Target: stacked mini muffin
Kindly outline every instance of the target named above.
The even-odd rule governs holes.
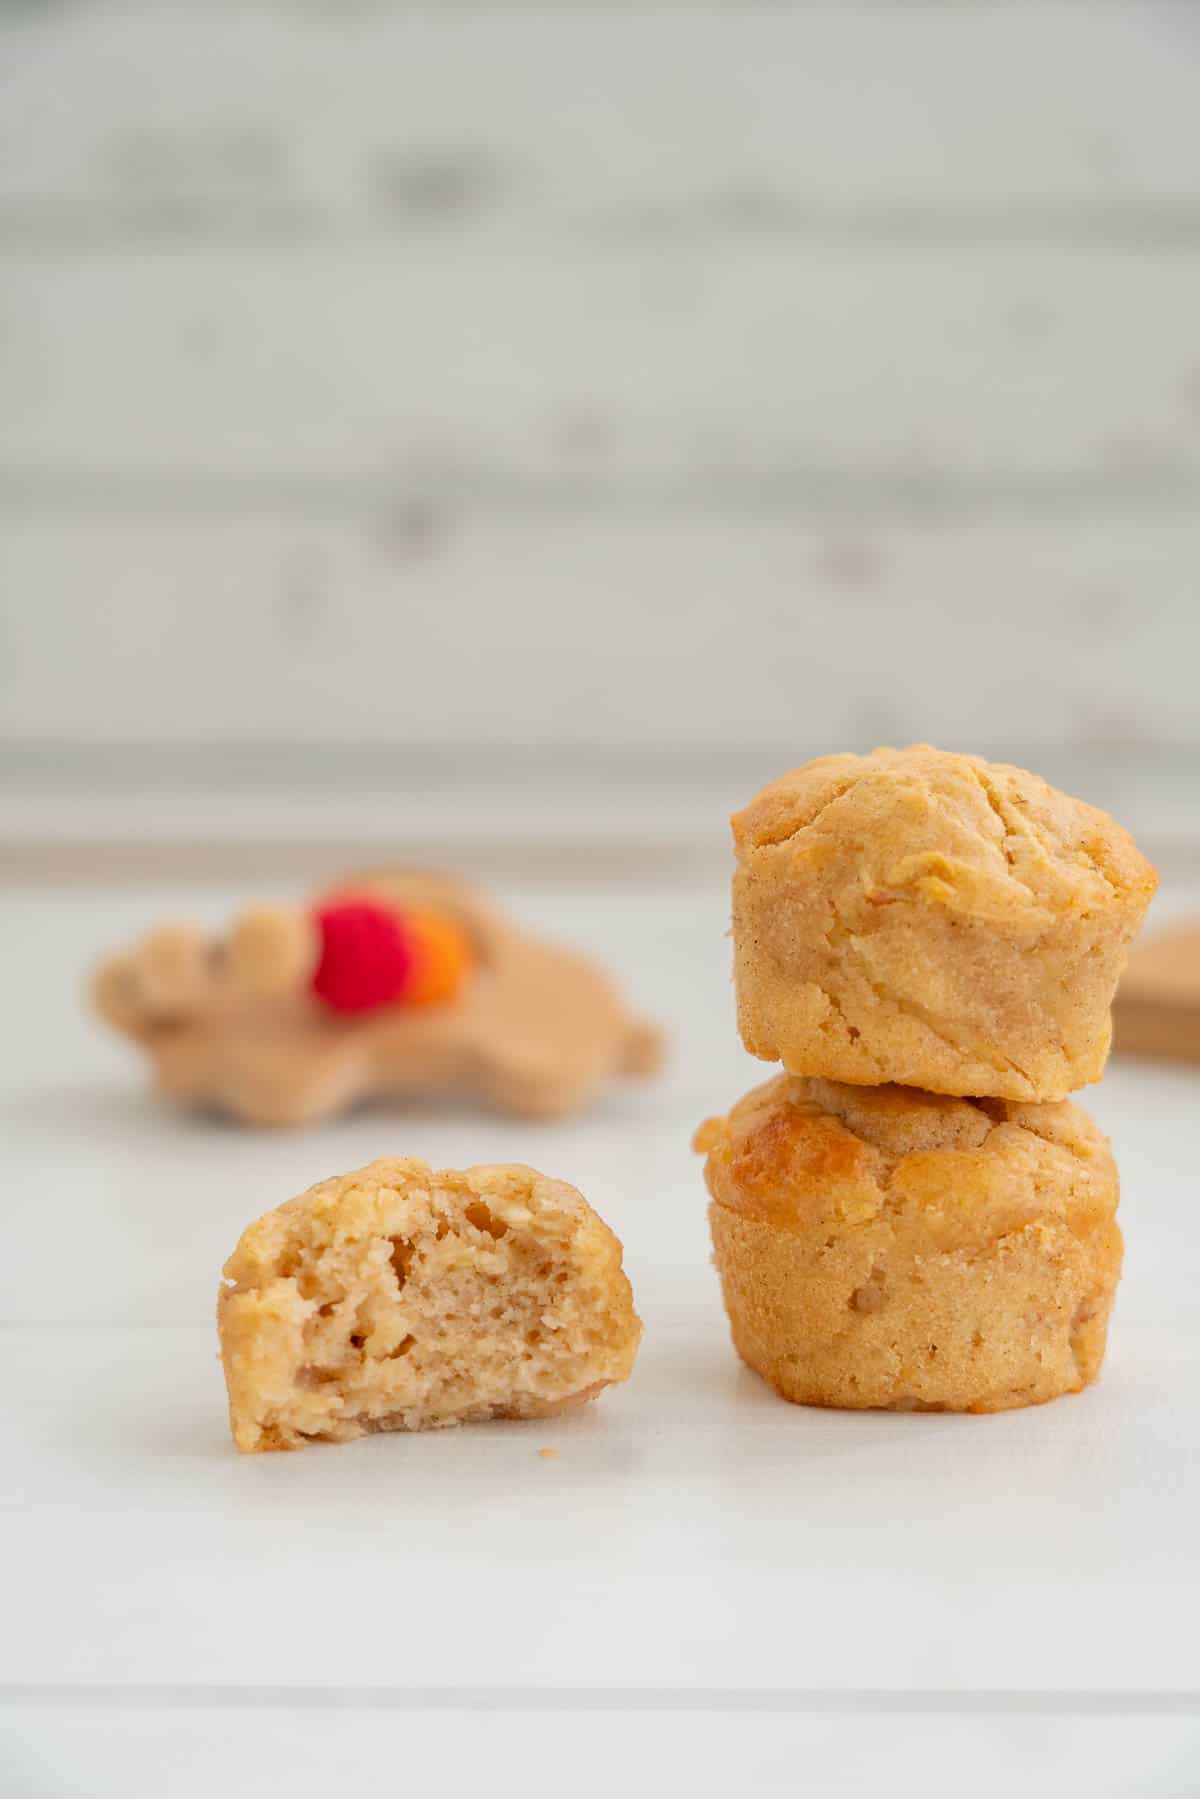
[[[1129,945],[1158,882],[1153,868],[1111,818],[1014,767],[923,747],[820,758],[768,785],[734,820],[733,928],[739,1029],[748,1050],[786,1070],[701,1127],[715,1258],[737,1353],[790,1401],[823,1406],[992,1411],[1045,1401],[1097,1377],[1121,1261],[1117,1170],[1104,1135],[1066,1095],[1101,1077],[1110,1041],[1110,1005]]]

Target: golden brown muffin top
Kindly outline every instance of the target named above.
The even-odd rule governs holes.
[[[1104,1135],[1084,1112],[1068,1101],[1038,1104],[944,1096],[899,1086],[865,1087],[784,1074],[745,1094],[727,1117],[709,1119],[697,1130],[693,1146],[707,1156],[706,1177],[715,1202],[781,1229],[808,1230],[820,1225],[854,1226],[886,1215],[920,1215],[942,1246],[988,1241],[1037,1217],[1056,1212],[1078,1230],[1088,1230],[1115,1211],[1118,1191],[1115,1165]]]
[[[875,905],[912,897],[973,914],[1006,917],[1032,909],[1049,915],[1115,908],[1140,913],[1157,887],[1157,874],[1128,833],[1105,813],[1054,788],[1027,770],[921,744],[902,749],[879,748],[864,756],[847,753],[817,758],[769,783],[732,821],[735,846],[741,860],[785,847],[792,864],[817,870],[848,848]]]

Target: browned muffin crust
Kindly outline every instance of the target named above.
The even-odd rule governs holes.
[[[868,1088],[784,1074],[747,1094],[725,1118],[710,1119],[697,1133],[696,1147],[705,1153],[713,1247],[735,1346],[742,1358],[790,1400],[810,1405],[989,1412],[1039,1402],[1085,1387],[1099,1372],[1121,1259],[1117,1171],[1105,1137],[1081,1110],[1066,1102],[1041,1105],[953,1098],[896,1087]]]

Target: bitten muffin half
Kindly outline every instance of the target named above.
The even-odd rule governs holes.
[[[816,1406],[989,1412],[1041,1402],[1085,1387],[1099,1372],[1123,1249],[1116,1221],[1119,1177],[1105,1137],[1082,1111],[1069,1103],[1030,1105],[958,1099],[897,1087],[865,1088],[785,1074],[748,1093],[725,1118],[710,1119],[696,1134],[696,1147],[705,1153],[714,1257],[737,1352],[788,1400]]]
[[[867,1085],[896,1082],[941,1093],[1055,1100],[1101,1077],[1110,1042],[1110,1006],[1129,943],[1157,886],[1157,875],[1125,831],[1104,814],[1017,768],[919,746],[820,758],[770,784],[732,821],[737,862],[732,899],[739,1029],[750,1053],[798,1072]]]
[[[413,1430],[493,1419],[546,1417],[587,1400],[631,1373],[641,1333],[619,1241],[574,1188],[521,1165],[435,1172],[421,1160],[387,1159],[322,1183],[249,1225],[225,1267],[218,1303],[218,1324],[234,1441],[245,1452],[294,1449],[316,1439],[343,1441],[372,1431]]]

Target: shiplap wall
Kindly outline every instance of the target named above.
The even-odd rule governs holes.
[[[695,745],[825,745],[923,736],[999,747],[1068,744],[1200,750],[1200,5],[1143,0],[763,5],[204,5],[47,4],[0,11],[0,740],[12,756],[118,745]]]

